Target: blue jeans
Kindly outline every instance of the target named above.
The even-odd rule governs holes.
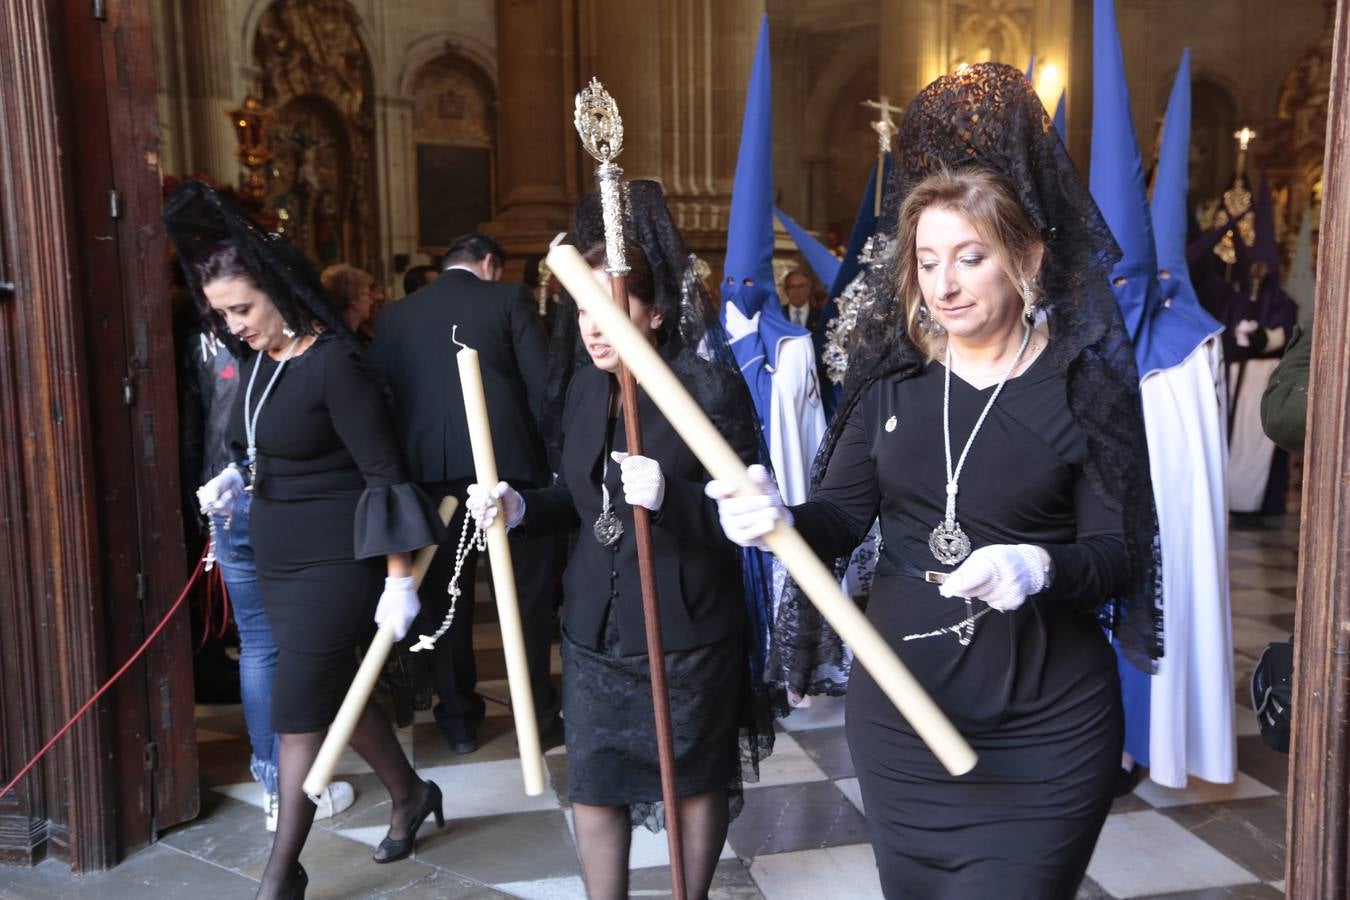
[[[212,532],[215,539],[216,558],[226,587],[240,639],[240,683],[242,705],[252,749],[251,774],[268,792],[277,793],[279,741],[271,726],[272,688],[278,653],[264,608],[258,584],[249,528],[250,495],[243,494],[227,524],[226,516],[212,516]]]

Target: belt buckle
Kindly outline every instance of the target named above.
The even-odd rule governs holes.
[[[923,580],[928,583],[938,585],[944,584],[947,573],[935,571],[927,570],[923,572]]]

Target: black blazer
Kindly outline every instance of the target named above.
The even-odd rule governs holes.
[[[595,538],[591,529],[602,509],[600,483],[611,377],[599,369],[587,366],[573,378],[564,407],[560,473],[551,488],[523,491],[527,509],[522,526],[535,533],[580,527],[578,539],[564,575],[563,625],[574,640],[594,648],[600,645],[610,587],[611,569],[615,574],[621,655],[634,655],[647,652],[631,506],[624,501],[619,466],[610,460],[606,480],[613,507],[624,524],[624,533],[616,548],[605,548]],[[702,493],[709,476],[645,393],[640,392],[639,403],[645,455],[658,461],[665,478],[664,501],[652,520],[653,544],[664,647],[668,651],[689,650],[738,634],[747,619],[739,553],[721,531],[715,504]],[[615,425],[613,449],[627,448],[622,414]],[[756,447],[735,447],[742,460],[755,461]],[[748,393],[740,409],[750,410]]]
[[[534,303],[524,285],[482,281],[470,272],[452,269],[409,296],[387,305],[376,318],[373,353],[393,393],[396,423],[413,480],[423,484],[469,480],[475,477],[454,345],[450,339],[455,325],[458,340],[478,351],[499,474],[502,479],[546,485],[548,473],[537,424],[547,371],[547,344]]]

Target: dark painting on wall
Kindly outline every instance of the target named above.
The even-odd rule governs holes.
[[[457,236],[472,230],[492,218],[491,183],[491,150],[484,148],[461,147],[440,144],[418,143],[417,148],[417,180],[419,223],[419,244],[424,250],[440,252]]]

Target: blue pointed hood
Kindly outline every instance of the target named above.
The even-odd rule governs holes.
[[[773,181],[771,115],[771,75],[768,21],[766,14],[762,17],[755,57],[750,75],[728,221],[727,250],[721,287],[723,322],[729,306],[736,306],[748,318],[760,313],[759,328],[768,365],[776,368],[779,340],[806,334],[804,329],[789,322],[783,314],[775,287],[772,260],[774,243],[773,222]]]
[[[1150,219],[1145,181],[1130,111],[1130,102],[1116,22],[1113,0],[1094,0],[1093,108],[1090,189],[1123,254],[1109,276],[1128,332],[1133,342],[1141,379],[1151,371],[1151,334],[1154,315],[1161,307],[1153,233]]]
[[[1067,147],[1066,114],[1065,107],[1066,95],[1066,91],[1062,90],[1053,115],[1053,122],[1061,140]]]
[[[842,262],[821,242],[814,237],[780,209],[775,207],[774,212],[794,241],[818,279],[827,286],[833,284]]]
[[[1222,331],[1222,325],[1203,309],[1196,294],[1187,263],[1188,193],[1191,117],[1190,56],[1187,48],[1183,53],[1165,114],[1159,158],[1150,210],[1153,227],[1163,309],[1154,328],[1151,369],[1169,368],[1180,363],[1209,338]]]
[[[1036,66],[1036,58],[1035,53],[1031,54],[1027,68],[1025,72],[1027,80],[1034,85],[1034,78]]]

